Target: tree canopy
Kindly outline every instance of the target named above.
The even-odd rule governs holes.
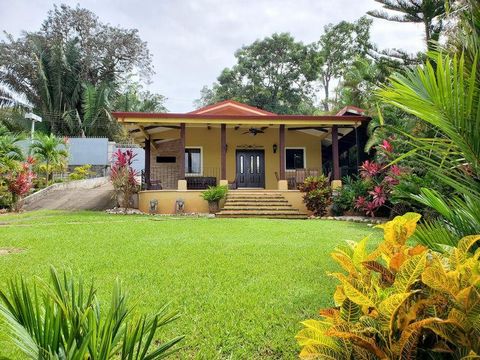
[[[297,42],[289,33],[276,34],[255,42],[238,50],[235,54],[237,62],[233,67],[224,69],[211,89],[207,88],[202,89],[201,98],[197,101],[197,105],[206,105],[226,99],[234,99],[273,112],[282,114],[311,112],[313,108],[313,103],[312,99],[313,91],[311,83],[315,78],[315,70],[312,63],[313,52],[301,42]]]
[[[146,43],[141,40],[136,29],[125,29],[102,23],[94,13],[78,6],[73,8],[63,4],[52,9],[37,32],[24,32],[17,40],[7,33],[7,39],[0,42],[0,86],[3,90],[3,94],[15,94],[25,98],[34,109],[43,119],[42,128],[49,132],[64,135],[106,135],[112,137],[116,131],[116,125],[108,115],[110,103],[118,94],[119,89],[133,76],[147,80],[152,73],[151,56]]]
[[[330,111],[330,85],[332,80],[338,79],[345,75],[345,74],[358,56],[365,57],[368,52],[373,46],[370,41],[370,28],[372,20],[363,17],[353,23],[345,21],[335,24],[330,24],[324,27],[324,32],[317,43],[312,45],[316,51],[316,62],[315,62],[318,78],[324,90],[324,97],[322,102],[324,111]]]
[[[374,10],[367,12],[371,16],[391,21],[400,22],[422,23],[424,27],[426,47],[431,50],[434,42],[438,41],[443,28],[443,21],[446,13],[445,0],[374,0],[382,5],[384,9],[395,12],[393,14],[382,10]]]

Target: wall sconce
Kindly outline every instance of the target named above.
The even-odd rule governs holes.
[[[277,144],[273,144],[273,153],[275,154],[276,153],[278,148]]]

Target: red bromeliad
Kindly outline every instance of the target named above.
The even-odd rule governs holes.
[[[360,196],[356,199],[355,208],[364,212],[368,215],[373,217],[380,208],[388,204],[389,197],[393,187],[399,183],[399,178],[403,172],[401,168],[397,165],[388,166],[389,159],[392,159],[394,149],[391,143],[387,140],[383,140],[382,144],[377,147],[377,151],[376,161],[365,161],[360,168],[360,175],[364,181],[368,183],[370,188],[366,196]]]
[[[382,167],[381,165],[372,161],[367,160],[361,165],[360,170],[360,174],[362,178],[369,178],[374,176],[378,174]]]
[[[383,150],[389,153],[392,153],[394,149],[393,148],[392,144],[387,140],[383,140],[382,144],[380,146]]]
[[[12,207],[15,211],[19,211],[21,207],[22,202],[21,201],[23,197],[29,193],[33,186],[33,181],[36,177],[36,175],[31,169],[34,163],[34,159],[32,157],[28,157],[26,161],[22,163],[19,171],[13,171],[8,174],[7,178],[8,190],[12,196]]]

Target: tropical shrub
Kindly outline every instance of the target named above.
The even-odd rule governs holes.
[[[6,178],[7,189],[10,194],[11,203],[10,204],[12,211],[20,211],[22,207],[23,203],[22,198],[29,193],[32,188],[33,184],[33,180],[37,175],[31,170],[34,163],[33,158],[29,157],[26,161],[18,166],[18,169],[13,170],[9,172]]]
[[[35,138],[30,147],[31,154],[35,159],[37,161],[38,171],[45,173],[45,186],[50,185],[50,174],[55,170],[65,168],[68,157],[68,151],[67,149],[68,139],[57,137],[52,134],[48,135],[41,133],[36,133]]]
[[[333,192],[332,201],[332,212],[336,215],[342,215],[348,212],[354,211],[356,199],[361,196],[366,197],[368,194],[368,183],[360,179],[347,176],[343,178],[342,187]]]
[[[365,214],[373,217],[382,209],[391,208],[391,203],[390,198],[393,187],[399,183],[399,176],[403,173],[398,165],[387,166],[390,159],[394,157],[393,146],[390,141],[384,140],[382,144],[377,149],[375,160],[367,160],[360,166],[360,176],[366,187],[367,191],[365,195],[358,196],[355,201],[355,209],[365,212]]]
[[[89,164],[84,164],[86,165],[76,167],[74,168],[72,173],[69,174],[69,180],[84,180],[88,178],[94,174],[95,173],[91,171],[91,167],[93,167]]]
[[[336,307],[320,310],[321,320],[308,320],[303,322],[304,327],[296,337],[302,348],[300,358],[361,359],[415,359],[432,358],[436,355],[445,354],[450,358],[474,359],[480,356],[480,249],[474,246],[480,239],[480,235],[467,236],[458,243],[458,247],[448,247],[443,254],[429,250],[421,245],[409,245],[409,239],[414,234],[420,214],[408,213],[380,226],[384,231],[384,240],[371,252],[367,251],[367,238],[336,249],[331,255],[344,271],[330,274],[340,282],[333,296]]]
[[[203,191],[201,195],[203,199],[209,202],[217,202],[223,199],[226,195],[228,191],[228,187],[223,185],[219,186],[209,186],[207,190]]]
[[[125,151],[118,149],[113,155],[113,162],[111,166],[110,180],[111,180],[117,198],[117,202],[126,210],[131,206],[133,195],[139,191],[139,183],[137,180],[138,173],[132,166],[135,155],[132,150],[128,149]]]
[[[306,178],[303,183],[299,184],[298,189],[304,193],[303,200],[308,210],[312,211],[316,216],[324,216],[327,212],[327,207],[331,204],[332,198],[332,191],[327,177],[323,175],[319,176],[311,176]]]
[[[203,199],[207,201],[209,205],[209,209],[211,213],[216,213],[218,210],[219,205],[219,201],[223,199],[227,195],[228,191],[228,186],[224,185],[218,186],[212,186],[207,189],[208,190],[203,191],[201,195]]]
[[[50,282],[35,280],[32,285],[23,277],[17,280],[11,280],[8,284],[8,292],[0,288],[0,313],[9,327],[11,339],[28,358],[37,360],[64,359],[161,359],[172,353],[173,346],[181,340],[181,336],[165,342],[155,340],[156,332],[178,317],[175,312],[170,312],[165,305],[156,313],[150,316],[146,315],[135,316],[128,302],[128,298],[119,281],[115,282],[109,307],[102,306],[97,297],[97,291],[93,284],[87,288],[81,278],[77,281],[65,273],[61,277],[53,267],[50,273]]]
[[[434,131],[434,136],[416,136],[397,127],[384,126],[387,130],[394,131],[411,149],[395,161],[402,161],[408,158],[416,161],[417,167],[428,170],[435,182],[447,187],[449,191],[444,191],[422,187],[419,194],[411,194],[412,198],[435,211],[441,216],[437,219],[427,221],[417,230],[416,238],[433,249],[443,250],[438,244],[456,245],[460,239],[466,236],[480,233],[480,70],[478,66],[480,53],[480,3],[476,0],[449,1],[453,10],[451,14],[455,26],[447,35],[446,46],[438,45],[440,51],[429,53],[426,64],[391,77],[390,83],[378,92],[379,100],[418,118],[420,122]]]

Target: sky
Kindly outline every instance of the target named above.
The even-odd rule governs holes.
[[[79,5],[94,12],[102,22],[126,28],[137,28],[142,39],[146,41],[152,54],[155,73],[146,89],[167,96],[166,106],[170,112],[185,112],[194,109],[193,101],[199,98],[201,88],[214,82],[222,70],[235,64],[234,52],[241,47],[277,32],[290,32],[298,42],[310,43],[318,40],[325,25],[345,20],[353,21],[364,15],[369,10],[381,8],[374,0],[141,0],[76,0],[72,1],[22,0],[0,0],[0,29],[18,37],[23,30],[36,31],[54,4],[64,3],[73,6]],[[413,52],[422,51],[424,47],[422,27],[418,24],[396,23],[374,18],[371,36],[379,48],[398,48]]]

